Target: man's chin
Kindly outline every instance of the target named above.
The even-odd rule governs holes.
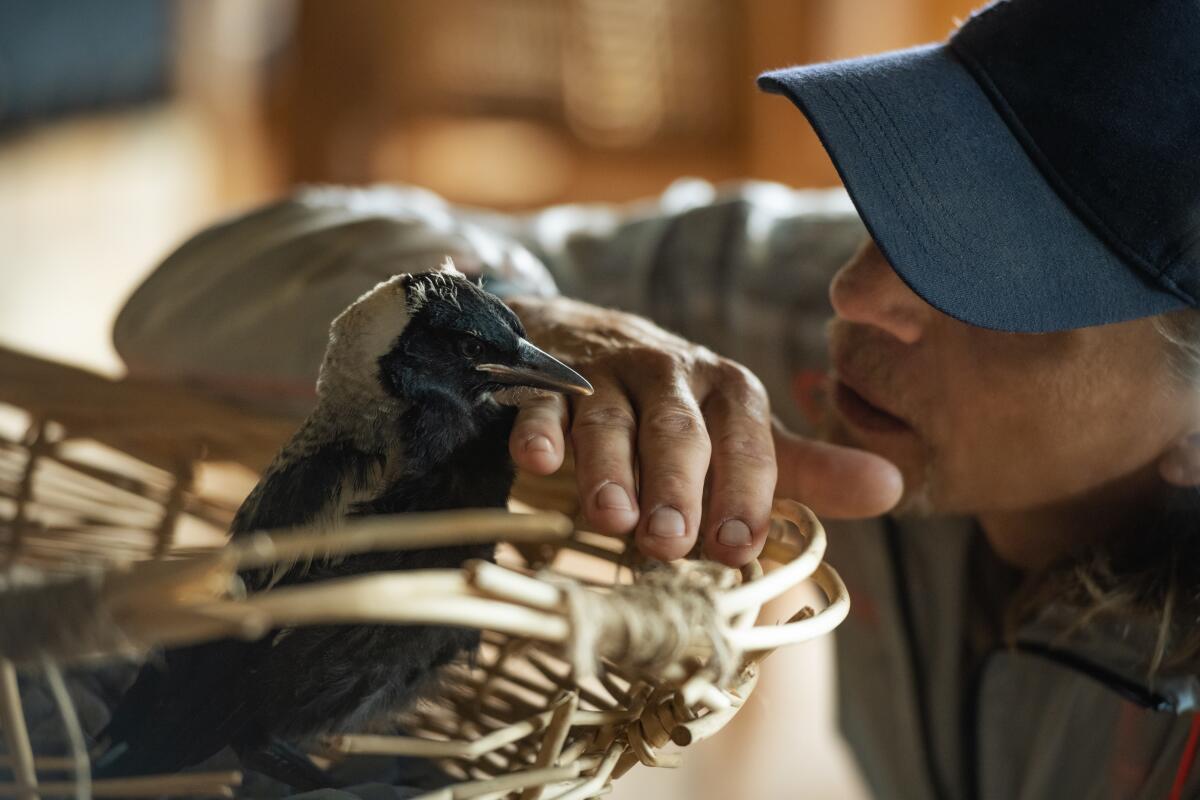
[[[906,489],[900,501],[888,514],[900,518],[914,519],[925,518],[935,515],[937,512],[924,483],[914,491],[910,491],[906,481]]]

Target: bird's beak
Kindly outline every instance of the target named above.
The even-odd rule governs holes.
[[[594,389],[589,382],[574,370],[522,338],[519,342],[517,363],[511,365],[490,363],[478,365],[477,369],[487,374],[497,383],[543,389],[570,394],[591,395]]]

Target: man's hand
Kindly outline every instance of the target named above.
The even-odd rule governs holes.
[[[590,397],[541,396],[522,404],[509,444],[517,465],[536,474],[550,474],[562,466],[566,431],[571,435],[580,498],[586,519],[600,532],[618,535],[634,532],[640,550],[650,556],[668,561],[688,554],[700,534],[706,556],[738,567],[760,552],[768,529],[771,501],[776,494],[806,502],[817,514],[832,517],[865,517],[883,513],[899,501],[901,476],[891,463],[869,453],[803,439],[788,432],[771,419],[767,395],[760,381],[743,367],[665,331],[640,317],[562,298],[511,300],[532,341],[580,371],[596,389]]]

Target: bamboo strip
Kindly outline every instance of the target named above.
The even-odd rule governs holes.
[[[552,610],[561,608],[563,603],[562,593],[558,588],[542,581],[526,577],[517,573],[486,561],[474,560],[464,565],[471,584],[485,593],[537,608]]]
[[[738,614],[734,615],[728,624],[735,629],[743,629],[751,627],[756,623],[762,606],[757,603],[748,607]],[[764,572],[760,559],[754,559],[742,567],[742,583],[744,584],[759,580],[763,577]]]
[[[659,750],[646,740],[639,726],[631,726],[626,732],[626,737],[632,751],[640,762],[648,766],[659,768],[678,768],[682,762],[682,755],[678,753],[668,753]]]
[[[548,658],[544,652],[537,650],[531,649],[526,656],[528,662],[543,675],[546,679],[551,681],[560,688],[567,691],[575,690],[579,691],[581,698],[597,708],[605,708],[611,705],[593,692],[569,679],[569,674],[565,677],[557,674],[547,662]]]
[[[399,755],[460,758],[475,761],[483,755],[544,728],[551,718],[552,711],[545,711],[530,718],[471,741],[460,741],[432,742],[412,737],[360,735],[339,736],[330,743],[333,749],[348,753],[367,753],[377,755]]]
[[[569,623],[563,617],[484,598],[451,594],[414,596],[406,585],[418,572],[404,574],[382,573],[326,581],[294,587],[290,586],[252,595],[237,605],[243,608],[264,613],[272,620],[271,626],[350,623],[441,624],[472,628],[485,627],[511,634],[557,642],[564,641],[569,633]],[[443,571],[460,577],[456,571]]]
[[[409,800],[454,800],[454,794],[452,788],[443,788],[427,792],[413,797]]]
[[[625,557],[623,553],[616,552],[575,539],[563,542],[563,547],[583,554],[592,556],[612,563],[618,566],[624,566]]]
[[[848,614],[850,603],[848,592],[839,575],[828,564],[822,564],[811,577],[829,600],[828,607],[809,616],[803,608],[796,616],[801,618],[783,625],[763,626],[740,630],[732,630],[728,632],[729,641],[744,652],[770,650],[787,645],[796,644],[830,632],[842,622]]]
[[[150,529],[156,520],[156,514],[151,510],[140,510],[117,506],[103,506],[92,502],[81,496],[57,498],[47,498],[39,493],[25,499],[22,503],[25,509],[23,521],[33,521],[39,518],[46,518],[46,522],[53,524],[54,518],[78,519],[91,524],[105,523],[140,529]],[[56,504],[51,504],[49,500],[55,500]]]
[[[68,771],[74,768],[75,762],[73,758],[68,756],[34,756],[34,765],[37,771]],[[0,754],[0,767],[6,767],[11,768],[15,763],[14,757],[8,754]]]
[[[602,665],[596,674],[597,679],[612,698],[615,704],[624,705],[628,704],[629,696],[627,691],[616,683],[612,671],[607,668],[607,665]]]
[[[15,499],[16,507],[11,523],[6,563],[11,566],[19,558],[22,548],[22,539],[26,528],[30,522],[28,507],[33,496],[33,488],[34,477],[40,457],[47,448],[46,437],[46,426],[43,420],[35,418],[27,434],[30,440],[27,449],[27,460],[23,469]]]
[[[151,541],[149,534],[145,531],[111,528],[107,526],[69,527],[47,525],[42,531],[26,540],[37,543],[45,549],[91,551],[100,556],[105,548],[117,547],[145,552],[147,544]]]
[[[565,692],[551,708],[552,714],[534,761],[534,769],[543,769],[550,768],[558,763],[559,754],[563,752],[563,747],[566,743],[566,734],[570,733],[575,711],[580,703],[580,696],[574,692]],[[524,788],[519,800],[540,800],[546,784]]]
[[[699,703],[714,712],[729,709],[733,704],[730,698],[710,681],[697,673],[681,687],[680,694],[685,705],[692,706]]]
[[[566,746],[560,755],[559,760],[562,763],[571,763],[579,760],[583,755],[591,749],[599,731],[593,734],[581,736]]]
[[[743,584],[718,596],[717,607],[722,616],[731,617],[752,607],[761,606],[797,585],[813,573],[821,562],[826,548],[826,538],[824,529],[808,509],[792,501],[776,500],[775,511],[795,523],[802,533],[807,531],[807,543],[799,555],[786,564],[766,574],[759,580]]]
[[[379,550],[411,550],[442,546],[491,542],[499,540],[527,542],[556,542],[565,540],[573,532],[570,520],[558,513],[514,514],[503,510],[477,509],[451,512],[430,512],[366,518],[344,523],[333,536],[328,532],[282,532],[253,534],[230,546],[230,551],[236,555],[238,570],[254,569],[289,561]]]
[[[174,473],[174,480],[167,499],[162,508],[162,516],[154,532],[156,541],[153,556],[160,559],[168,552],[174,542],[179,518],[182,512],[186,495],[191,491],[194,479],[194,472],[192,466],[192,459],[182,459]]]
[[[582,800],[599,795],[608,784],[615,768],[621,756],[625,751],[625,747],[619,744],[614,744],[609,749],[591,777],[585,782],[560,794],[545,799],[548,800]]]
[[[456,784],[446,788],[451,794],[438,794],[446,790],[421,795],[413,800],[430,800],[449,797],[455,800],[468,800],[485,796],[492,793],[506,793],[529,786],[556,781],[568,780],[577,777],[582,767],[576,763],[567,766],[522,771],[496,777],[486,780]]]
[[[149,511],[159,509],[166,497],[166,486],[156,487],[147,482],[92,464],[64,456],[60,453],[51,453],[46,458],[46,478],[65,482],[69,481],[83,493],[93,496],[108,496],[125,504],[144,508]]]
[[[438,758],[454,758],[473,761],[504,746],[517,742],[549,725],[554,715],[554,708],[497,729],[470,741],[461,739],[431,740],[408,736],[393,736],[358,734],[349,734],[332,738],[324,746],[329,752],[342,754],[399,755]],[[568,718],[571,727],[595,727],[631,722],[637,714],[625,710],[605,712],[581,710],[575,707]]]
[[[92,794],[96,797],[129,798],[138,797],[158,797],[166,794],[177,797],[235,797],[232,788],[241,784],[241,772],[185,773],[174,775],[144,776],[127,778],[99,779],[92,781]],[[74,793],[76,785],[74,781],[56,781],[43,783],[40,788],[47,795],[69,795]],[[21,797],[18,785],[11,783],[0,783],[0,797]]]
[[[58,666],[47,657],[42,657],[42,668],[72,755],[74,777],[76,786],[75,794],[76,800],[92,800],[90,764],[84,733],[61,670]]]
[[[24,717],[15,666],[11,660],[0,657],[0,726],[3,730],[8,751],[13,759],[12,768],[14,775],[13,796],[26,800],[38,800],[38,784],[34,758]]]
[[[192,389],[176,384],[128,378],[116,381],[85,371],[0,347],[0,400],[58,421],[76,435],[85,435],[154,464],[169,466],[180,451],[180,442],[204,441],[210,460],[232,460],[259,469],[295,429],[295,421],[247,411],[230,403],[207,398]]]
[[[545,708],[544,704],[538,704],[502,687],[494,687],[492,692],[485,697],[479,699],[463,694],[456,699],[455,710],[461,716],[469,718],[473,714],[479,715],[481,723],[493,724],[493,728],[500,728],[543,712]]]
[[[156,513],[161,507],[157,502],[145,496],[123,491],[112,485],[89,481],[83,473],[67,469],[48,458],[44,458],[37,478],[36,491],[39,499],[46,504],[76,501],[92,503],[94,509],[103,510],[111,506],[121,509],[139,510],[148,514]]]
[[[541,685],[523,675],[519,675],[510,669],[501,668],[496,674],[498,680],[505,680],[530,692],[537,692],[546,698],[563,691],[563,687],[557,684],[553,684],[549,681]]]

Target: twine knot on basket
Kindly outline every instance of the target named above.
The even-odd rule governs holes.
[[[701,655],[706,671],[720,686],[726,683],[741,663],[741,653],[728,642],[716,594],[737,584],[738,571],[715,563],[696,561],[671,566],[655,564],[636,570],[632,584],[618,585],[603,593],[569,580],[547,577],[562,589],[572,630],[564,649],[578,679],[595,676],[597,659],[605,659],[618,666],[634,670],[636,674],[661,674],[671,667]]]

